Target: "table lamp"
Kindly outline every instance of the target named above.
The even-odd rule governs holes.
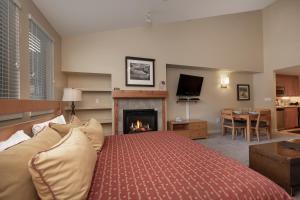
[[[63,97],[62,101],[72,102],[71,107],[71,115],[75,115],[75,103],[73,102],[77,102],[82,100],[82,94],[81,90],[72,88],[64,88]]]

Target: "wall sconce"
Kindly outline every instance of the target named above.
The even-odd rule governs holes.
[[[229,77],[228,76],[224,76],[222,77],[221,78],[221,88],[227,88],[229,84]]]

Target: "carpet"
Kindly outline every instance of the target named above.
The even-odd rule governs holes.
[[[267,143],[271,142],[286,141],[284,140],[295,139],[300,139],[300,135],[294,134],[287,134],[277,133],[272,135],[272,139],[270,140],[269,140],[265,137],[261,137],[259,142],[253,139],[249,144],[242,136],[238,136],[235,140],[232,140],[232,138],[230,134],[223,136],[219,133],[214,133],[208,135],[210,136],[206,139],[194,140],[196,142],[204,145],[226,156],[236,160],[240,162],[242,164],[248,166],[249,164],[249,147],[250,145]],[[298,191],[294,197],[295,200],[300,200],[300,191]]]

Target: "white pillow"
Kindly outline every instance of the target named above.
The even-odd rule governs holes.
[[[20,130],[18,131],[9,137],[7,140],[0,142],[0,151],[2,151],[8,148],[24,141],[30,139],[30,137],[22,130]]]
[[[35,135],[41,131],[44,127],[49,126],[49,123],[63,124],[67,124],[66,123],[65,119],[63,115],[61,115],[57,117],[48,121],[42,123],[36,124],[33,125],[32,129],[32,133]]]

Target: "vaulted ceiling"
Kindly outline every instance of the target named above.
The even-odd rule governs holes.
[[[277,0],[33,0],[34,2],[58,32],[63,36],[74,35],[91,32],[132,27],[143,26],[149,24],[157,24],[195,19],[228,14],[237,13],[262,9],[276,1]]]

